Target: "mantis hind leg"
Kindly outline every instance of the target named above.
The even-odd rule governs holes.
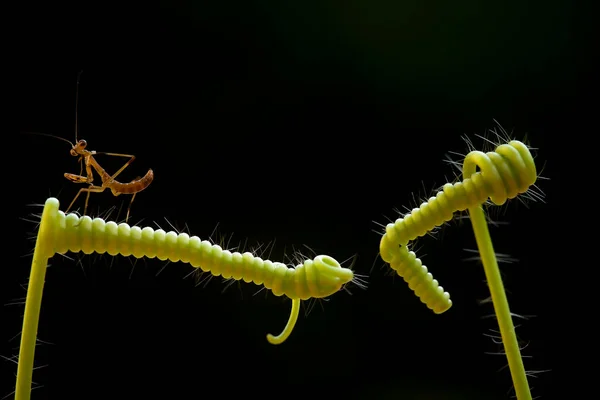
[[[132,204],[137,194],[137,192],[133,193],[133,194],[128,206],[125,221],[127,224]],[[135,182],[135,181],[140,179],[142,178],[138,176],[138,177],[131,181],[131,182]],[[132,158],[130,161],[133,161],[133,155]],[[125,168],[127,165],[126,163]]]
[[[126,224],[127,222],[129,217],[132,204],[137,194],[138,193],[135,193],[133,194],[128,206],[125,221]]]

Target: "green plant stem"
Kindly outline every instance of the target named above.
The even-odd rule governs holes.
[[[474,207],[468,209],[476,240],[480,254],[496,315],[515,390],[517,399],[520,400],[531,400],[532,398],[513,323],[509,307],[492,242],[489,232],[485,215],[481,205]]]
[[[15,393],[15,400],[29,400],[32,386],[32,379],[34,363],[34,357],[43,290],[48,259],[41,254],[40,246],[36,243],[28,286],[20,349],[17,374],[17,379]]]
[[[58,209],[58,201],[54,199],[51,201],[47,201],[43,211],[34,251],[27,292],[18,364],[15,394],[15,400],[29,400],[31,395],[34,364],[34,358],[44,284],[48,260],[54,253],[51,241],[54,234],[53,229],[53,222]]]

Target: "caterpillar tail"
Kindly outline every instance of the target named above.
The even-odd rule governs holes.
[[[452,184],[447,182],[438,193],[403,217],[386,226],[386,231],[380,242],[380,253],[382,258],[407,282],[409,286],[427,307],[438,313],[444,312],[451,307],[452,303],[449,296],[431,275],[419,259],[405,247],[413,240],[424,235],[453,218],[455,212],[469,210],[478,207],[489,199],[493,204],[500,205],[526,191],[534,184],[537,178],[537,173],[534,161],[528,147],[520,141],[514,140],[498,146],[493,152],[471,151],[465,158],[463,165],[463,181]]]
[[[267,334],[267,339],[270,344],[277,345],[283,343],[290,335],[296,323],[299,314],[300,306],[300,299],[292,299],[292,308],[290,314],[289,319],[283,331],[279,335],[275,336],[271,334]]]
[[[290,335],[298,318],[300,301],[312,298],[322,298],[332,295],[354,279],[353,270],[342,267],[332,256],[320,255],[291,268],[282,263],[264,260],[249,253],[230,252],[210,242],[184,233],[168,232],[147,227],[142,228],[86,216],[80,217],[73,213],[66,215],[59,208],[59,201],[55,198],[48,198],[45,203],[35,247],[27,294],[20,349],[15,395],[17,400],[26,400],[30,398],[36,339],[46,270],[49,259],[56,254],[64,254],[68,252],[90,254],[94,253],[103,254],[155,258],[174,262],[181,261],[214,275],[262,285],[278,296],[284,295],[292,299],[292,309],[287,325],[279,336],[268,335],[267,340],[273,344],[282,344]]]
[[[432,275],[427,268],[415,254],[414,252],[408,250],[407,246],[398,246],[394,248],[394,243],[382,242],[380,250],[382,255],[385,249],[386,254],[385,261],[389,263],[391,268],[408,283],[409,287],[415,294],[426,306],[437,314],[440,314],[448,310],[452,305],[449,293],[444,291],[444,289]]]

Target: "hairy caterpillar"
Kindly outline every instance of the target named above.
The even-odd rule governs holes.
[[[126,256],[157,258],[165,260],[186,262],[214,275],[263,285],[277,296],[285,295],[292,300],[292,309],[284,330],[277,336],[267,334],[267,340],[272,344],[281,344],[290,336],[298,317],[301,300],[326,297],[335,293],[355,278],[352,269],[344,268],[331,256],[321,255],[291,268],[282,263],[264,260],[249,253],[231,252],[211,243],[185,233],[167,232],[161,229],[131,227],[124,223],[118,224],[98,218],[92,219],[88,216],[80,217],[73,213],[66,215],[59,208],[59,201],[55,198],[48,198],[44,206],[34,252],[27,294],[21,339],[15,397],[24,400],[30,398],[36,341],[45,276],[48,260],[58,253],[74,252],[120,254]]]
[[[53,221],[46,226],[45,233],[39,240],[44,240],[45,257],[50,257],[56,253],[77,252],[117,255],[154,258],[164,260],[184,262],[211,274],[264,286],[278,296],[284,295],[293,300],[291,322],[279,336],[268,335],[269,342],[276,344],[282,343],[290,334],[298,314],[300,301],[312,298],[323,298],[334,294],[354,278],[353,271],[342,267],[333,257],[320,255],[311,260],[307,260],[293,268],[281,263],[262,259],[249,252],[242,253],[223,250],[220,246],[185,233],[167,232],[161,229],[155,230],[150,227],[131,227],[124,223],[118,224],[112,221],[107,222],[100,218],[80,217],[73,213],[66,215],[58,209],[58,201],[52,198],[47,200],[44,212],[47,221]]]
[[[435,228],[452,219],[455,212],[462,211],[479,206],[489,199],[496,205],[500,205],[526,191],[535,183],[537,176],[534,160],[527,146],[521,142],[514,140],[498,146],[493,152],[471,151],[465,158],[463,165],[463,181],[452,184],[448,183],[435,195],[405,216],[386,226],[386,231],[380,242],[380,253],[382,258],[407,282],[409,286],[427,307],[438,313],[443,313],[451,307],[452,303],[449,296],[432,276],[414,253],[407,250],[407,243],[426,234]]]

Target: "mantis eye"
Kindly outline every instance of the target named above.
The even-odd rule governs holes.
[[[79,147],[84,148],[87,146],[87,142],[86,141],[82,139],[82,141],[81,139],[78,143]]]

